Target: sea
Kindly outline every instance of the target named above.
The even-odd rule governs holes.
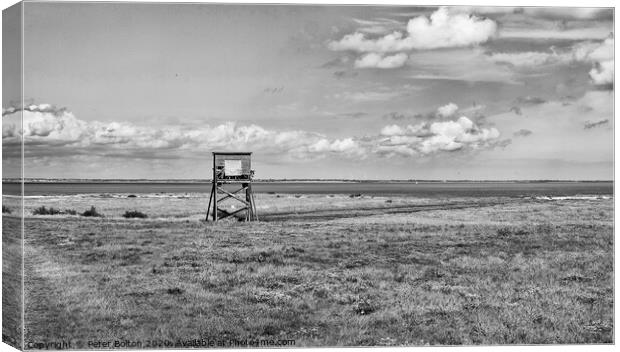
[[[375,181],[371,182],[300,182],[280,181],[278,182],[253,182],[252,188],[255,193],[286,194],[347,194],[352,195],[436,197],[547,197],[596,196],[613,196],[613,181],[568,181],[536,182],[532,181],[516,182],[402,182]],[[209,193],[211,189],[211,182],[107,182],[25,182],[24,196],[94,194],[164,194]],[[2,193],[6,195],[20,195],[20,183],[2,182]]]

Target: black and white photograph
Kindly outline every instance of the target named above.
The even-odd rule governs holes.
[[[276,3],[39,1],[4,2],[2,22],[2,342],[19,350],[208,349],[355,347],[614,345],[614,3],[585,7],[556,6],[403,4]]]

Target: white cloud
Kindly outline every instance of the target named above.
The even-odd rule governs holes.
[[[380,133],[383,135],[389,136],[400,135],[405,134],[405,130],[400,127],[401,126],[395,125],[389,125],[382,128]]]
[[[497,142],[500,134],[496,128],[481,128],[473,123],[469,118],[463,116],[454,121],[437,122],[403,127],[396,125],[385,126],[381,131],[383,137],[378,140],[374,150],[380,154],[408,156],[418,154],[426,155],[443,151],[453,151],[466,148],[475,149],[492,146]]]
[[[57,142],[66,143],[72,143],[78,141],[82,136],[87,126],[83,121],[76,119],[72,113],[65,111],[57,114],[51,111],[45,112],[41,112],[37,109],[29,110],[23,110],[22,114],[16,113],[21,109],[13,109],[13,113],[7,114],[2,118],[3,139],[19,139],[21,135],[27,140],[31,140],[36,141],[43,138]],[[23,132],[21,127],[23,117]]]
[[[311,145],[308,148],[310,152],[319,153],[340,153],[345,155],[350,156],[364,157],[366,153],[363,147],[360,146],[359,143],[351,138],[337,139],[331,142],[324,138]]]
[[[386,56],[376,53],[370,53],[363,56],[355,61],[355,68],[380,68],[384,69],[397,68],[404,66],[408,59],[408,55],[404,53],[399,53],[394,55]]]
[[[446,47],[461,47],[483,43],[490,39],[497,32],[497,25],[493,20],[486,18],[480,18],[475,16],[462,13],[450,14],[446,8],[440,8],[430,16],[430,19],[424,16],[420,16],[412,19],[408,22],[407,30],[412,41],[413,48],[420,49],[430,49]]]
[[[599,63],[596,63],[595,67],[590,70],[589,73],[593,83],[597,85],[605,85],[612,84],[614,79],[614,61],[604,61]]]
[[[361,32],[345,35],[341,40],[330,42],[328,46],[331,50],[342,51],[373,52],[381,53],[409,51],[415,49],[433,49],[453,47],[462,47],[484,43],[494,36],[497,31],[497,24],[492,20],[462,13],[451,13],[447,8],[442,7],[430,15],[430,18],[424,15],[413,18],[408,22],[406,33],[396,31],[376,39],[369,39]]]
[[[493,145],[493,141],[499,137],[499,132],[494,128],[480,128],[465,116],[456,120],[403,126],[393,125],[385,126],[377,135],[360,138],[349,136],[333,138],[314,132],[294,130],[282,131],[267,129],[257,125],[238,125],[231,121],[213,127],[207,125],[196,128],[187,128],[176,126],[141,126],[123,122],[110,122],[84,121],[76,118],[71,112],[64,110],[60,113],[23,110],[24,129],[21,131],[21,116],[16,111],[3,117],[3,144],[5,148],[18,148],[21,136],[31,156],[62,156],[79,154],[147,158],[173,157],[179,153],[202,153],[212,150],[256,150],[262,153],[302,160],[335,156],[362,159],[373,153],[381,155],[400,155],[429,154],[466,148],[475,149]]]
[[[65,152],[126,154],[137,153],[156,155],[165,151],[185,151],[232,150],[247,149],[260,150],[266,153],[287,154],[305,158],[320,157],[321,152],[350,157],[364,157],[364,150],[353,138],[331,139],[321,134],[304,131],[285,131],[269,130],[255,124],[239,126],[232,122],[225,123],[215,126],[203,126],[191,129],[174,126],[157,127],[141,126],[123,122],[115,122],[105,123],[94,121],[89,122],[77,119],[70,111],[55,113],[51,111],[41,112],[37,109],[24,110],[22,114],[15,113],[20,109],[14,109],[13,113],[8,113],[3,117],[2,126],[3,143],[6,147],[10,145],[18,145],[22,137],[30,152],[48,152],[51,147],[71,146]],[[21,125],[23,115],[23,131]]]
[[[442,117],[449,117],[455,114],[458,109],[458,105],[455,104],[451,102],[447,104],[438,108],[437,110],[437,114]]]

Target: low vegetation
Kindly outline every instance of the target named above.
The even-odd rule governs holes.
[[[135,210],[131,211],[126,211],[122,216],[125,218],[147,218],[147,215],[139,211]]]
[[[88,210],[84,211],[81,215],[85,217],[103,217],[103,214],[98,213],[95,207],[94,206],[90,206],[92,207]]]
[[[33,215],[57,215],[62,213],[61,211],[52,207],[48,208],[47,209],[44,205],[33,210]]]
[[[2,205],[2,213],[5,214],[11,214],[12,212],[10,208],[4,205]]]
[[[157,339],[174,341],[205,337],[216,339],[295,339],[295,346],[357,346],[499,344],[613,343],[613,200],[595,201],[540,202],[526,201],[474,209],[438,210],[330,220],[214,224],[197,221],[131,221],[106,219],[97,222],[74,219],[26,218],[26,303],[26,341],[52,341],[60,336],[73,341],[112,337],[133,340]]]

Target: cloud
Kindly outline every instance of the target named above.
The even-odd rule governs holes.
[[[459,107],[455,104],[451,102],[447,104],[438,108],[437,111],[438,116],[443,117],[449,117],[453,115],[457,112],[458,108]]]
[[[613,84],[614,74],[614,37],[610,37],[601,42],[603,43],[591,42],[582,43],[574,47],[573,58],[578,61],[590,62],[594,65],[589,74],[594,85],[606,85]]]
[[[518,10],[522,13],[531,16],[552,19],[571,19],[580,20],[603,19],[613,19],[613,10],[609,8],[595,8],[573,7],[528,7]]]
[[[347,113],[343,113],[339,114],[340,116],[357,119],[360,118],[364,117],[368,115],[368,113],[364,112],[351,112]]]
[[[413,50],[434,49],[454,47],[464,47],[484,43],[494,36],[497,31],[497,24],[492,20],[462,13],[451,13],[445,6],[430,14],[430,18],[424,15],[413,18],[407,24],[406,33],[396,31],[375,39],[368,39],[364,33],[358,32],[346,35],[340,41],[333,41],[328,44],[329,49],[337,51],[373,52],[377,53],[400,52]]]
[[[595,85],[608,85],[613,83],[614,77],[614,61],[605,61],[603,62],[597,62],[593,68],[589,72],[590,77]]]
[[[398,120],[402,120],[408,117],[408,116],[403,113],[395,112],[391,112],[383,115],[384,120],[385,119]]]
[[[24,106],[11,106],[7,108],[3,108],[2,112],[2,116],[8,115],[20,111],[36,112],[47,113],[51,113],[56,116],[63,114],[66,110],[66,108],[60,108],[50,104],[24,104]]]
[[[539,97],[533,96],[528,96],[530,95],[526,96],[520,96],[515,99],[515,103],[517,104],[524,105],[533,105],[542,104],[546,102],[547,101]]]
[[[469,118],[462,116],[456,120],[430,123],[424,123],[403,127],[396,125],[385,126],[381,131],[382,138],[378,139],[374,149],[376,153],[383,155],[399,155],[403,156],[426,155],[441,152],[448,152],[466,149],[477,149],[496,146],[499,142],[500,132],[495,128],[482,128],[473,123]]]
[[[269,130],[257,125],[239,125],[229,122],[214,126],[207,125],[195,128],[189,128],[177,126],[164,126],[160,127],[142,126],[124,122],[112,122],[84,121],[77,118],[68,110],[54,110],[39,104],[37,109],[30,107],[23,109],[23,114],[16,113],[21,109],[6,109],[6,113],[2,120],[2,138],[5,149],[9,146],[19,147],[22,139],[30,155],[48,155],[52,149],[56,153],[78,153],[110,156],[135,155],[143,157],[164,158],[175,152],[184,153],[199,152],[211,150],[234,150],[245,149],[260,150],[265,153],[282,154],[302,158],[312,158],[321,157],[325,153],[347,157],[363,157],[363,149],[351,138],[331,139],[322,134],[304,131],[287,131]]]
[[[516,137],[525,137],[531,135],[533,132],[527,129],[521,129],[517,131],[512,134]]]
[[[385,101],[393,99],[402,95],[402,92],[394,91],[368,91],[352,92],[346,91],[341,93],[337,93],[333,95],[334,98],[348,100],[356,102],[364,102],[381,101]]]
[[[557,63],[562,60],[556,53],[534,52],[520,52],[518,53],[494,53],[489,55],[489,60],[494,63],[507,64],[518,67],[534,67]]]
[[[383,127],[380,133],[381,135],[390,136],[400,135],[405,134],[405,130],[400,127],[401,126],[395,125],[389,125],[384,127]]]
[[[7,114],[3,119],[3,144],[8,156],[13,149],[21,148],[20,138],[26,146],[27,157],[40,157],[49,158],[76,155],[84,155],[114,158],[167,159],[215,150],[254,150],[266,155],[273,155],[291,160],[306,160],[333,156],[346,158],[363,159],[373,154],[384,156],[430,155],[436,153],[498,146],[499,131],[494,128],[481,128],[464,116],[453,121],[429,122],[406,126],[390,125],[383,127],[378,134],[359,138],[354,136],[331,138],[323,134],[297,130],[271,130],[254,124],[244,125],[228,122],[213,126],[206,125],[194,128],[174,126],[144,126],[123,122],[112,122],[84,121],[77,118],[68,109],[56,114],[51,110],[42,112],[31,109],[23,112],[23,131],[21,127],[21,114],[15,112]]]
[[[570,104],[566,104],[566,99],[551,100],[541,104],[529,105],[522,107],[522,114],[528,118],[515,118],[514,113],[504,112],[488,116],[487,121],[500,130],[514,132],[523,129],[535,132],[524,138],[514,138],[507,153],[496,153],[495,157],[515,160],[524,158],[531,160],[553,159],[586,162],[613,161],[613,116],[614,96],[613,92],[602,90],[592,90],[586,92],[583,96],[571,99]],[[583,130],[587,123],[592,124],[608,119],[608,124],[602,127]]]
[[[382,18],[371,20],[354,19],[352,20],[357,24],[361,26],[357,31],[370,34],[385,34],[395,30],[404,28],[406,26],[404,24],[398,21],[391,19]]]
[[[531,52],[509,53],[492,53],[487,56],[488,60],[497,64],[507,64],[522,69],[533,69],[542,67],[546,65],[563,64],[568,64],[576,62],[588,63],[592,64],[592,68],[589,72],[592,83],[596,85],[606,85],[613,84],[614,70],[614,38],[610,36],[606,39],[601,41],[586,41],[575,44],[567,50],[563,51],[558,51],[553,47],[550,48],[552,52]]]
[[[321,139],[316,142],[308,147],[308,151],[314,153],[332,153],[343,154],[347,156],[354,157],[364,158],[366,156],[366,152],[364,148],[359,145],[357,141],[356,141],[351,138],[345,138],[343,139],[337,139],[331,142],[327,139]]]
[[[338,57],[327,62],[326,62],[319,67],[323,68],[328,68],[341,67],[345,65],[350,61],[349,57],[345,56],[341,56],[343,57]]]
[[[358,72],[354,71],[350,71],[342,70],[340,71],[336,71],[333,73],[334,77],[338,79],[351,78],[356,77],[358,74]]]
[[[584,129],[591,129],[600,126],[605,125],[609,123],[609,120],[607,119],[603,120],[602,120],[594,122],[586,121],[584,124]]]
[[[483,48],[459,48],[457,49],[447,49],[436,51],[417,51],[411,53],[409,61],[412,63],[408,72],[410,72],[409,78],[429,80],[455,80],[473,82],[498,82],[506,84],[522,84],[515,80],[515,72],[510,67],[499,65],[494,65],[489,62],[488,56]]]
[[[354,64],[356,68],[377,68],[386,69],[403,67],[406,63],[408,59],[408,55],[404,53],[400,53],[393,55],[384,56],[380,54],[376,53],[369,53],[356,60]]]

